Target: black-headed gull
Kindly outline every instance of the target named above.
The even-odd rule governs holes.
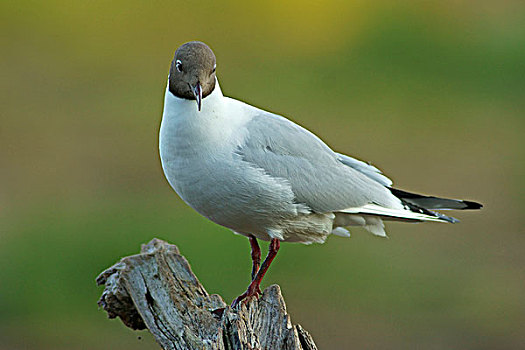
[[[375,235],[386,236],[383,221],[421,222],[426,221],[455,223],[456,219],[430,210],[437,209],[480,209],[481,205],[474,202],[419,195],[391,188],[393,182],[372,165],[334,151],[315,135],[302,127],[283,117],[257,108],[238,100],[223,96],[216,77],[216,59],[211,49],[203,42],[188,42],[177,49],[171,65],[160,132],[160,155],[165,176],[170,184],[184,201],[202,215],[215,222],[249,238],[252,249],[252,281],[246,292],[234,301],[234,305],[244,298],[258,294],[261,281],[282,242],[323,243],[330,234],[349,237],[348,226],[361,226]],[[267,258],[260,267],[260,252],[257,239],[271,241]]]

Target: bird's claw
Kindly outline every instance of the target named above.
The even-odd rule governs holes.
[[[262,293],[258,285],[253,287],[250,284],[250,286],[246,292],[242,294],[234,300],[231,306],[233,308],[235,308],[242,302],[246,303],[254,297],[258,298]]]

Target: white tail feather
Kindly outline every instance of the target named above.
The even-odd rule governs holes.
[[[342,227],[337,227],[333,229],[331,233],[338,236],[345,237],[350,237],[350,232],[346,229]]]
[[[386,216],[405,219],[412,220],[426,221],[443,222],[448,222],[440,218],[425,214],[419,213],[404,209],[393,209],[384,207],[374,204],[368,204],[361,207],[348,208],[340,211],[341,213],[354,214],[362,214],[373,215]]]
[[[384,228],[384,224],[380,217],[365,217],[366,223],[363,227],[368,231],[377,236],[378,236],[386,238],[387,236]]]

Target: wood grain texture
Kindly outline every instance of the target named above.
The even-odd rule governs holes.
[[[217,295],[209,295],[191,270],[188,262],[180,253],[177,247],[155,238],[147,244],[143,245],[140,254],[126,257],[100,274],[96,280],[98,285],[106,285],[98,304],[108,312],[109,318],[119,317],[125,325],[133,329],[149,329],[162,349],[215,349],[219,350],[246,349],[270,349],[309,350],[317,348],[310,334],[299,325],[292,325],[279,285],[273,285],[265,289],[259,298],[253,298],[233,309]]]

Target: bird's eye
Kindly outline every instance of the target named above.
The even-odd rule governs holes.
[[[178,72],[182,72],[182,62],[179,60],[177,60],[176,63],[176,68]]]
[[[212,71],[212,74],[215,73],[216,69],[216,64],[215,64]]]

